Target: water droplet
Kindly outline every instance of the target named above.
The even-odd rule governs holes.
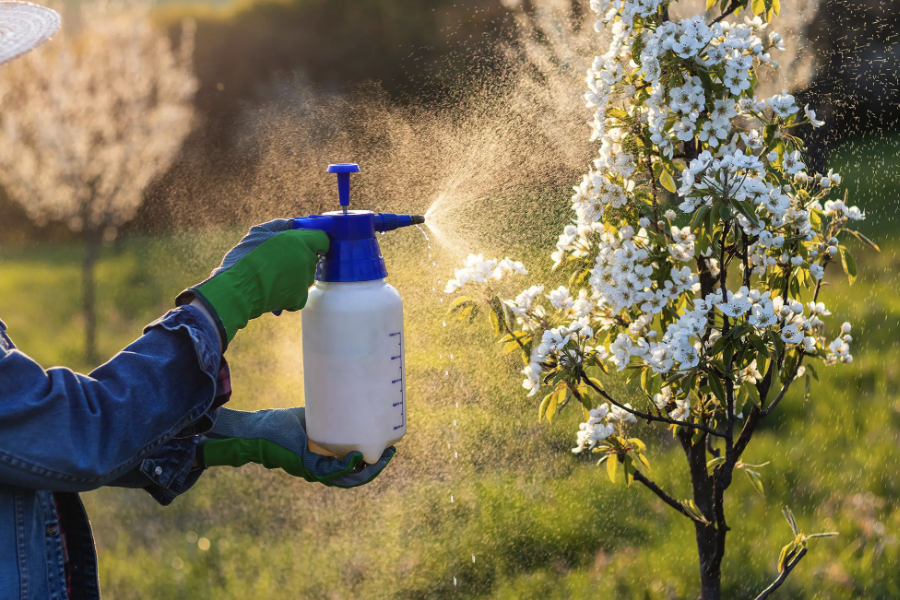
[[[452,448],[451,447],[451,445],[448,441],[448,449]]]
[[[442,354],[439,354],[439,358],[442,359]]]
[[[457,578],[455,577],[454,576],[453,581],[454,586],[457,586]]]
[[[454,497],[452,494],[450,497],[450,502],[453,503],[454,503]]]
[[[433,266],[436,266],[436,262],[434,260],[432,263]]]
[[[443,297],[441,297],[440,300],[440,302],[443,302],[444,301]]]
[[[476,561],[475,555],[472,555],[472,562],[475,563]]]
[[[454,418],[453,422],[453,426],[457,426],[457,422]]]
[[[453,355],[451,352],[450,357],[451,361],[453,359]]]
[[[455,451],[454,454],[454,458],[458,458],[458,452]]]
[[[456,408],[460,407],[459,406],[459,404],[457,401],[456,403]]]
[[[445,370],[445,376],[449,376],[449,371],[447,370]]]
[[[446,321],[443,321],[443,326],[446,327]]]

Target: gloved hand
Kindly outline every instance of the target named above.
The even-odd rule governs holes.
[[[393,446],[385,450],[377,463],[370,465],[363,462],[361,452],[352,452],[343,458],[326,457],[308,450],[308,438],[306,434],[305,408],[301,408],[277,409],[248,412],[218,408],[214,427],[207,435],[211,439],[203,444],[203,459],[206,467],[217,466],[240,467],[250,462],[262,465],[269,469],[280,468],[292,475],[329,486],[348,488],[365,484],[371,481],[385,468],[396,452]]]
[[[266,312],[286,310],[300,310],[306,303],[309,289],[314,281],[318,255],[328,252],[329,240],[323,231],[303,229],[293,230],[291,219],[277,219],[251,228],[239,244],[226,254],[221,264],[207,280],[182,292],[176,300],[178,305],[190,302],[192,297],[198,298],[217,320],[224,347],[232,340],[238,330],[246,326],[248,322]]]

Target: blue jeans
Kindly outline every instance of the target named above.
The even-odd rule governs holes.
[[[0,600],[99,599],[96,558],[91,530],[77,492],[109,486],[144,488],[164,506],[198,480],[203,468],[193,467],[199,448],[197,435],[210,428],[216,415],[217,381],[222,359],[214,326],[195,307],[181,306],[146,327],[141,337],[87,376],[60,367],[46,370],[13,346],[0,320]]]

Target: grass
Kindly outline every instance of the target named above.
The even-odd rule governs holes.
[[[537,406],[520,388],[515,359],[498,355],[483,325],[442,327],[443,306],[434,294],[421,239],[412,231],[385,236],[383,245],[393,283],[405,298],[408,350],[410,429],[392,466],[373,485],[347,491],[315,486],[257,467],[209,471],[191,491],[163,510],[141,491],[106,489],[86,494],[100,553],[101,581],[105,598],[251,597],[449,599],[696,598],[696,557],[691,526],[641,487],[612,486],[591,460],[571,455],[579,415],[569,410],[549,425],[536,423]],[[782,598],[894,598],[900,596],[900,520],[897,446],[900,429],[900,366],[896,363],[900,297],[900,245],[882,232],[882,254],[859,250],[860,277],[852,288],[839,273],[830,271],[824,297],[837,323],[845,319],[854,323],[853,365],[819,370],[822,379],[807,402],[796,392],[783,403],[784,413],[758,435],[745,458],[751,463],[772,462],[763,471],[765,498],[739,477],[730,491],[728,519],[732,526],[725,563],[725,598],[751,598],[775,576],[775,560],[791,533],[780,515],[781,505],[790,504],[804,532],[838,530],[840,537],[814,541],[809,553],[779,593]],[[139,334],[141,327],[164,312],[180,289],[203,278],[238,234],[234,230],[129,240],[105,251],[98,269],[101,355],[111,355]],[[80,250],[74,246],[0,248],[0,312],[18,346],[45,365],[64,364],[80,370],[81,325],[77,312]],[[234,375],[233,407],[245,409],[298,405],[303,402],[299,315],[265,316],[239,335],[228,352]],[[649,433],[654,478],[678,498],[689,497],[683,458],[665,435]],[[893,220],[896,206],[886,199],[875,223]],[[843,171],[848,182],[867,180],[852,173],[847,152]],[[866,210],[878,211],[875,198]]]

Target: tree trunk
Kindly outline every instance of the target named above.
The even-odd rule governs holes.
[[[99,361],[96,343],[96,294],[95,267],[101,246],[102,236],[100,232],[89,230],[85,232],[86,247],[82,265],[82,312],[85,329],[85,359],[91,366],[95,366]]]
[[[690,469],[694,502],[709,524],[694,522],[699,561],[701,588],[700,600],[721,600],[721,560],[717,558],[717,533],[714,509],[714,482],[707,472],[706,434],[694,442],[690,431],[681,430],[679,437],[687,457]]]

